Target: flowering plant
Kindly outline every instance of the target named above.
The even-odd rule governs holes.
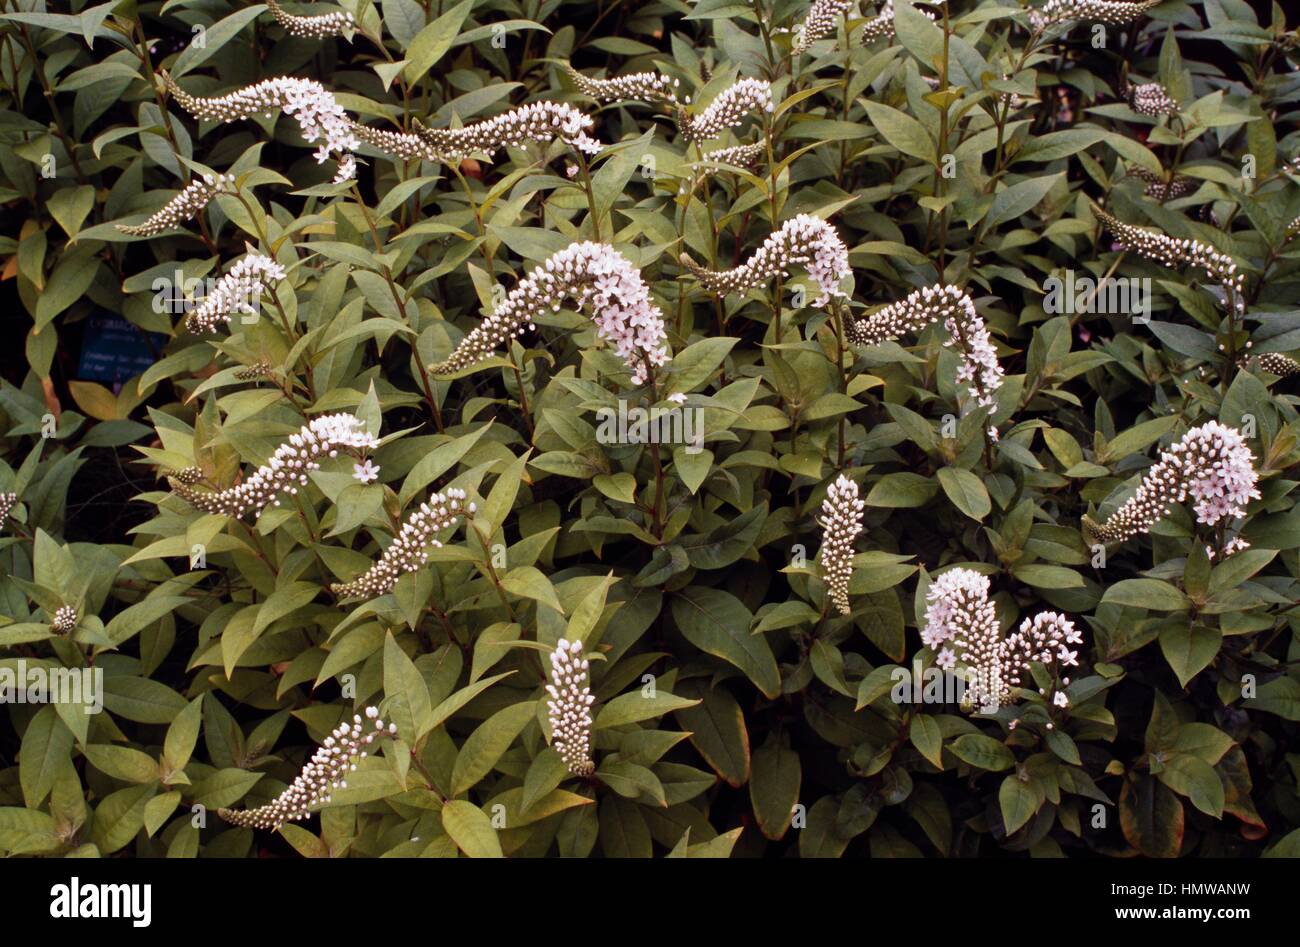
[[[0,181],[8,342],[0,362],[0,856],[533,856],[1244,855],[1300,853],[1300,638],[1300,390],[1300,267],[1300,40],[1286,3],[1260,21],[1246,3],[1103,0],[673,3],[363,0],[115,4],[21,0],[0,9]],[[4,683],[18,670],[103,676],[101,703],[17,699]]]

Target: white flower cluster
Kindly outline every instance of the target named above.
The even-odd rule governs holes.
[[[51,627],[54,632],[61,635],[68,635],[76,629],[79,619],[78,612],[73,606],[63,605],[56,610],[51,623]]]
[[[1222,558],[1227,558],[1237,553],[1250,548],[1251,544],[1247,541],[1239,537],[1234,537],[1225,544],[1222,553]],[[1208,545],[1205,548],[1208,557],[1211,561],[1216,558],[1216,552],[1212,546]]]
[[[796,34],[792,49],[796,54],[806,51],[813,42],[834,31],[841,17],[851,9],[856,9],[857,0],[814,0],[805,18],[795,30]]]
[[[204,98],[192,96],[180,89],[167,72],[161,75],[170,94],[194,117],[207,120],[229,122],[259,114],[270,115],[273,110],[282,110],[297,121],[304,139],[310,143],[320,142],[316,154],[317,162],[323,162],[333,155],[338,157],[340,167],[335,182],[349,180],[347,172],[355,172],[355,160],[350,153],[359,145],[353,130],[353,123],[331,93],[320,83],[314,80],[291,77],[270,78],[223,96]]]
[[[1129,91],[1129,99],[1132,109],[1139,114],[1154,117],[1176,114],[1179,109],[1177,101],[1172,98],[1161,84],[1154,82],[1132,86]]]
[[[226,821],[242,827],[274,831],[286,822],[305,820],[314,806],[331,802],[333,790],[347,788],[346,775],[357,770],[357,761],[367,756],[366,748],[378,738],[397,735],[396,723],[385,726],[376,707],[366,707],[364,722],[361,715],[354,715],[350,722],[346,719],[337,726],[314,753],[288,788],[268,804],[252,809],[233,810],[219,807],[218,814]],[[365,725],[368,721],[373,728],[367,732]]]
[[[1300,363],[1288,356],[1278,353],[1265,353],[1257,356],[1258,365],[1263,370],[1282,377],[1288,377],[1295,374],[1300,373]]]
[[[592,725],[591,707],[595,699],[589,688],[589,662],[583,655],[582,642],[560,639],[551,655],[551,683],[545,686],[549,696],[547,706],[553,745],[571,774],[582,777],[590,776],[596,767],[591,756],[590,736]]]
[[[449,163],[451,159],[440,153],[424,138],[417,134],[394,132],[374,128],[354,122],[351,129],[360,142],[367,144],[381,152],[399,157],[405,160],[422,159],[443,163]]]
[[[852,574],[854,553],[853,544],[862,530],[865,502],[859,498],[859,489],[856,483],[841,474],[828,489],[818,521],[824,531],[820,562],[822,575],[831,599],[841,614],[848,615],[851,611],[848,590],[849,581]]]
[[[1037,31],[1061,22],[1076,20],[1094,21],[1113,26],[1122,26],[1133,22],[1143,16],[1147,10],[1159,5],[1164,0],[1138,0],[1134,3],[1127,0],[1050,0],[1043,8],[1030,11],[1030,23]]]
[[[255,314],[258,310],[261,297],[269,283],[286,279],[285,269],[270,257],[253,252],[238,260],[230,271],[219,279],[212,290],[186,318],[186,329],[195,334],[212,331],[222,324],[229,324],[236,313]]]
[[[602,144],[587,134],[593,127],[593,120],[570,104],[542,101],[518,107],[497,116],[453,130],[429,128],[413,119],[416,134],[436,153],[448,161],[458,161],[476,152],[491,154],[505,147],[516,147],[528,142],[549,142],[557,138],[585,153],[593,155],[601,152]]]
[[[667,340],[662,313],[652,300],[639,271],[610,245],[580,241],[553,255],[518,284],[479,326],[470,332],[445,361],[431,369],[438,374],[451,374],[476,363],[494,353],[501,344],[529,329],[536,330],[535,318],[547,310],[559,311],[565,298],[573,298],[576,309],[589,312],[601,339],[613,344],[616,352],[632,371],[633,384],[645,383],[650,366],[664,365],[668,360]]]
[[[1019,686],[1032,661],[1076,667],[1078,652],[1069,650],[1068,644],[1082,644],[1083,638],[1071,621],[1056,612],[1045,612],[1023,622],[1018,631],[1003,640],[993,604],[989,599],[989,579],[969,569],[959,568],[944,572],[933,581],[927,594],[926,627],[921,631],[924,644],[939,651],[936,660],[940,667],[952,670],[960,660],[969,673],[965,702],[978,706],[983,712],[991,712],[1014,699],[1012,688]],[[1058,698],[1057,706],[1065,706]]]
[[[1128,166],[1126,173],[1144,182],[1144,194],[1160,201],[1179,198],[1195,190],[1197,186],[1196,180],[1184,175],[1175,175],[1172,181],[1168,181],[1164,176],[1136,166]]]
[[[870,44],[876,40],[893,36],[895,32],[895,10],[893,0],[886,0],[879,9],[876,16],[868,21],[864,26],[862,40],[864,45]],[[930,19],[935,20],[936,16],[931,10],[918,8],[920,12]]]
[[[197,176],[183,189],[159,210],[138,225],[116,225],[118,230],[131,236],[152,236],[172,228],[189,219],[205,207],[227,185],[233,185],[235,179],[234,175],[217,174]]]
[[[203,480],[204,476],[201,466],[190,466],[169,473],[169,477],[182,484],[191,485],[197,484]]]
[[[752,169],[764,153],[766,146],[764,142],[751,143],[721,148],[703,152],[701,156],[701,161],[707,163],[725,164],[746,169]]]
[[[1198,523],[1215,526],[1220,520],[1244,515],[1248,500],[1260,498],[1253,455],[1238,429],[1210,421],[1189,431],[1167,451],[1162,452],[1160,460],[1147,471],[1134,494],[1102,525],[1084,516],[1084,525],[1103,543],[1117,543],[1147,531],[1176,505],[1192,497]]]
[[[297,16],[289,14],[274,0],[265,0],[274,18],[286,31],[289,35],[302,38],[319,39],[341,34],[354,29],[356,24],[352,14],[345,11],[337,11],[322,15],[312,16]]]
[[[701,267],[684,254],[679,258],[682,264],[708,291],[721,295],[744,291],[763,285],[775,275],[787,277],[790,264],[804,265],[822,292],[811,304],[818,307],[826,305],[832,297],[847,298],[847,294],[838,287],[842,279],[851,276],[847,249],[834,227],[823,220],[807,214],[800,214],[783,224],[779,230],[769,236],[742,266],[724,271],[711,271]]]
[[[2,526],[18,501],[18,495],[14,492],[0,492],[0,526]]]
[[[775,111],[770,83],[765,80],[746,78],[738,81],[720,93],[706,109],[696,116],[688,118],[679,110],[677,121],[684,138],[689,142],[697,142],[717,138],[724,130],[738,126],[753,112],[760,109],[769,113]]]
[[[391,590],[401,575],[417,571],[428,562],[428,546],[441,548],[442,544],[436,537],[438,533],[459,523],[462,513],[475,514],[477,504],[464,502],[466,497],[465,490],[450,488],[444,493],[435,493],[406,520],[378,561],[359,577],[347,583],[336,583],[331,586],[331,591],[340,598],[372,598],[385,594]]]
[[[243,381],[250,381],[273,376],[274,368],[268,360],[263,359],[251,365],[235,370],[234,375],[236,379]]]
[[[1147,258],[1171,267],[1190,265],[1204,270],[1210,278],[1218,282],[1223,290],[1225,306],[1233,307],[1239,314],[1245,311],[1244,274],[1237,273],[1237,264],[1227,255],[1219,252],[1203,242],[1187,238],[1175,238],[1159,232],[1124,223],[1093,204],[1093,213],[1123,246]]]
[[[603,103],[626,101],[660,102],[674,104],[678,102],[676,92],[680,84],[678,79],[653,72],[636,73],[609,79],[593,79],[579,72],[566,63],[565,70],[581,93]]]
[[[903,300],[891,304],[862,319],[851,323],[847,331],[851,341],[869,346],[897,339],[908,333],[915,333],[942,319],[949,334],[947,345],[957,347],[963,360],[956,379],[969,385],[969,392],[980,406],[995,406],[995,393],[1001,387],[1004,375],[985,322],[979,315],[971,297],[954,285],[936,285],[913,292]]]
[[[270,460],[245,481],[227,490],[209,493],[196,491],[176,478],[168,478],[173,491],[197,509],[214,514],[240,517],[252,509],[260,512],[269,504],[280,506],[280,494],[296,495],[299,487],[308,484],[308,473],[320,469],[320,459],[336,457],[341,449],[352,452],[378,447],[378,440],[366,431],[365,423],[354,415],[341,413],[314,418],[277,449]]]

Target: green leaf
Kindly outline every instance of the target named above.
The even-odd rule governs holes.
[[[934,141],[921,123],[905,113],[878,102],[867,100],[865,104],[870,122],[894,148],[903,153],[932,164],[936,162]]]
[[[922,506],[934,495],[938,488],[935,480],[909,472],[898,472],[885,475],[869,491],[866,501],[867,506],[894,508],[912,508]]]
[[[969,517],[978,521],[983,519],[993,508],[986,488],[980,478],[968,470],[950,467],[945,467],[938,470],[937,477],[947,496],[959,510]]]
[[[798,801],[802,776],[800,756],[774,733],[770,740],[753,753],[749,794],[756,818],[763,835],[772,840],[782,839],[791,826],[794,806]]]
[[[968,733],[960,736],[949,744],[948,749],[957,758],[973,766],[993,772],[999,772],[1010,768],[1015,765],[1015,759],[1009,748],[999,741],[982,734]]]
[[[996,194],[985,218],[985,226],[990,230],[1002,224],[1020,217],[1038,204],[1061,178],[1062,174],[1032,177],[1007,187]]]
[[[384,689],[388,698],[383,709],[388,719],[397,724],[399,736],[409,745],[415,745],[434,725],[429,690],[424,678],[411,660],[402,650],[391,633],[386,634],[383,657]]]
[[[1156,611],[1175,611],[1187,608],[1189,603],[1182,592],[1170,584],[1161,580],[1146,578],[1122,580],[1109,587],[1103,595],[1102,602]]]
[[[1159,641],[1162,652],[1178,678],[1180,685],[1185,687],[1189,681],[1214,660],[1221,646],[1223,637],[1221,630],[1197,623],[1193,624],[1178,623],[1166,625],[1160,632]]]
[[[1022,781],[1018,773],[1013,773],[1004,778],[999,790],[999,804],[1006,832],[1009,836],[1025,825],[1035,814],[1042,801],[1041,795],[1035,792],[1029,783]]]
[[[413,86],[432,68],[453,45],[467,16],[474,5],[474,0],[465,0],[424,27],[411,42],[406,52],[407,65],[402,72],[406,83]]]
[[[1197,809],[1215,818],[1222,818],[1225,796],[1222,781],[1213,766],[1192,755],[1176,755],[1165,762],[1157,776],[1165,785],[1189,799]]]
[[[459,796],[488,775],[504,753],[528,724],[535,719],[537,711],[537,701],[526,701],[506,707],[483,722],[466,741],[457,755],[451,776],[451,796]]]
[[[441,818],[443,828],[461,851],[471,858],[503,858],[500,840],[488,816],[478,807],[469,802],[461,800],[451,800],[442,807]]]
[[[909,730],[909,740],[919,753],[942,771],[942,734],[938,723],[931,716],[924,714],[918,714],[912,718]]]
[[[697,705],[700,701],[683,698],[656,689],[653,696],[647,696],[640,690],[625,693],[608,702],[597,715],[593,727],[594,731],[636,723],[661,716],[666,713]]]
[[[674,621],[684,637],[699,649],[727,661],[743,671],[765,696],[773,700],[779,695],[781,683],[779,671],[770,646],[764,636],[750,635],[749,630],[753,616],[739,600],[729,593],[721,590],[693,586],[682,590],[673,597],[671,609]]]

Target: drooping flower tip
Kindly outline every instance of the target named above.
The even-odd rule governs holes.
[[[869,346],[897,339],[908,333],[916,333],[941,319],[949,335],[946,345],[956,348],[963,359],[956,380],[969,384],[968,392],[978,405],[993,408],[996,404],[995,394],[1002,384],[1004,376],[986,324],[979,314],[972,298],[957,286],[937,284],[911,293],[903,300],[886,306],[867,317],[850,323],[847,330],[850,341]]]
[[[1161,454],[1159,461],[1144,474],[1136,490],[1103,525],[1088,517],[1083,519],[1085,529],[1103,543],[1117,543],[1146,532],[1177,505],[1191,498],[1198,523],[1213,526],[1222,520],[1245,515],[1245,506],[1252,499],[1260,499],[1253,454],[1237,429],[1211,421],[1190,430],[1177,442]]]
[[[477,511],[474,503],[466,503],[466,492],[458,488],[450,488],[443,492],[435,493],[407,518],[392,541],[379,558],[365,573],[350,582],[331,584],[331,590],[338,598],[375,598],[390,591],[402,575],[414,572],[426,565],[429,557],[428,549],[443,546],[436,534],[459,524],[462,516]]]
[[[579,72],[567,63],[564,70],[581,93],[603,103],[629,101],[659,102],[673,104],[677,103],[676,91],[680,84],[678,79],[653,72],[643,72],[607,79],[594,79]]]
[[[832,297],[847,298],[848,294],[840,288],[841,281],[852,276],[847,249],[835,228],[825,221],[807,214],[800,214],[783,224],[779,230],[769,236],[742,266],[723,271],[711,271],[701,267],[684,254],[680,258],[683,265],[707,290],[719,295],[745,291],[765,284],[775,276],[788,276],[790,264],[804,265],[821,291],[811,304],[818,307],[827,305]]]
[[[724,130],[740,125],[748,116],[756,111],[773,112],[774,108],[770,83],[765,80],[746,78],[738,81],[720,93],[707,108],[697,115],[689,118],[679,110],[678,125],[687,142],[696,142],[717,138]]]
[[[654,302],[639,271],[610,245],[580,241],[555,254],[519,283],[481,324],[471,331],[444,362],[431,367],[436,374],[452,374],[479,362],[496,352],[502,344],[534,327],[536,318],[548,310],[558,311],[566,299],[573,299],[576,308],[588,313],[595,324],[598,337],[612,346],[631,371],[633,384],[645,383],[651,366],[665,365],[669,358],[663,314]]]
[[[221,324],[229,325],[236,314],[256,315],[259,311],[261,296],[268,286],[286,278],[286,272],[278,261],[254,251],[237,261],[230,271],[218,280],[211,293],[186,317],[186,329],[196,334],[215,330]]]
[[[438,155],[443,161],[457,162],[472,154],[481,153],[492,154],[506,147],[516,147],[529,142],[548,143],[558,138],[585,154],[596,155],[604,146],[588,134],[594,126],[593,119],[569,104],[550,101],[540,101],[515,108],[502,114],[455,130],[430,128],[414,120],[414,133],[425,142],[432,154]]]
[[[343,34],[354,30],[356,26],[352,13],[345,11],[336,11],[322,15],[306,16],[297,16],[287,13],[276,0],[266,0],[267,5],[274,18],[286,31],[289,35],[302,38],[319,39]]]
[[[366,748],[378,738],[395,735],[396,727],[379,719],[377,708],[369,707],[365,709],[366,718],[375,725],[373,731],[366,733],[360,714],[342,721],[320,745],[288,788],[268,804],[255,808],[238,810],[219,808],[217,813],[228,822],[243,827],[275,831],[286,822],[306,820],[314,807],[331,803],[333,790],[347,788],[346,775],[357,770],[358,761],[367,755]]]
[[[340,450],[355,452],[378,447],[378,440],[367,432],[365,423],[352,414],[334,414],[315,418],[278,447],[268,462],[237,486],[218,492],[201,492],[173,477],[168,479],[173,491],[197,509],[213,514],[240,517],[252,509],[260,513],[268,505],[280,506],[282,494],[296,495],[300,487],[307,485],[309,473],[319,469],[321,459],[337,456]]]
[[[131,236],[152,236],[173,228],[192,217],[209,204],[214,197],[235,184],[235,176],[230,174],[196,176],[190,183],[160,209],[138,225],[116,225],[118,230]]]
[[[990,713],[1015,699],[1013,689],[1019,687],[1033,662],[1062,667],[1077,666],[1078,652],[1067,646],[1083,644],[1082,635],[1068,618],[1052,611],[1024,620],[1017,631],[1002,639],[993,601],[988,599],[989,579],[967,568],[954,568],[934,578],[927,595],[926,627],[921,631],[924,644],[939,651],[936,663],[948,670],[960,663],[966,668],[968,688],[964,701]]]

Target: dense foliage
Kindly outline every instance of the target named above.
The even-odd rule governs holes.
[[[0,161],[7,346],[0,367],[0,851],[13,854],[803,856],[1300,854],[1300,523],[1294,351],[1300,344],[1300,37],[1278,7],[1233,0],[870,3],[792,0],[338,0],[338,6],[211,0],[5,0],[0,6]],[[61,668],[102,683],[102,712],[31,688]]]

